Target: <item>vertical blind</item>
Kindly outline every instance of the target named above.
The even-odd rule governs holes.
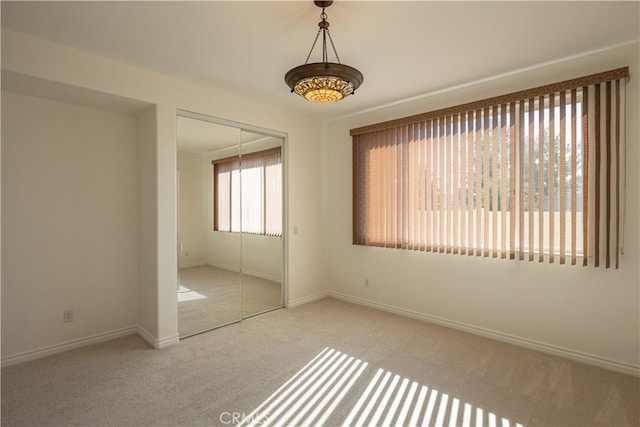
[[[279,148],[228,158],[213,161],[214,173],[214,231],[241,232],[277,236],[282,236],[282,161],[280,148]]]
[[[618,267],[623,240],[625,83],[629,75],[627,67],[449,108],[351,130],[353,141],[353,244],[479,256],[576,264],[581,256],[583,265],[592,264]]]

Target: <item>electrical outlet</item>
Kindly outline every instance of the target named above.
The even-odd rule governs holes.
[[[369,287],[369,279],[367,278],[365,278],[364,282],[364,286],[367,287]]]
[[[65,323],[72,322],[73,322],[74,318],[74,314],[73,310],[65,310],[63,314],[63,320]]]

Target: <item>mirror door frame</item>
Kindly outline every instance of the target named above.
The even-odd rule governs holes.
[[[283,164],[282,173],[283,188],[282,199],[282,249],[283,253],[282,262],[282,295],[281,308],[286,307],[286,302],[288,299],[288,243],[288,187],[288,134],[284,132],[220,118],[190,111],[181,109],[176,109],[176,116],[194,119],[235,128],[244,131],[282,139],[282,160]],[[176,211],[179,206],[176,205]],[[176,222],[177,220],[177,211],[176,213]],[[245,317],[241,317],[240,321]]]

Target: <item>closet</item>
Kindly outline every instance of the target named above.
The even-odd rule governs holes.
[[[178,329],[180,339],[282,307],[284,299],[284,166],[286,134],[240,124],[179,110],[177,120],[177,174],[178,206],[177,218],[178,242]]]

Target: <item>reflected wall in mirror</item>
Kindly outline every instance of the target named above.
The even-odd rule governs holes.
[[[212,160],[219,157],[238,155],[241,129],[192,118],[177,116],[177,133],[178,241],[178,331],[181,338],[205,331],[226,324],[240,320],[242,315],[241,300],[241,236],[237,233],[218,233],[213,230],[213,201]]]
[[[241,165],[242,185],[241,189],[242,259],[242,317],[248,317],[283,306],[283,240],[282,236],[283,222],[283,199],[282,158],[283,139],[244,130],[241,134]]]
[[[214,119],[190,113],[177,117],[178,215],[178,331],[182,338],[278,308],[283,307],[283,190],[283,160],[284,138],[263,132],[242,130],[238,127],[219,123]]]

